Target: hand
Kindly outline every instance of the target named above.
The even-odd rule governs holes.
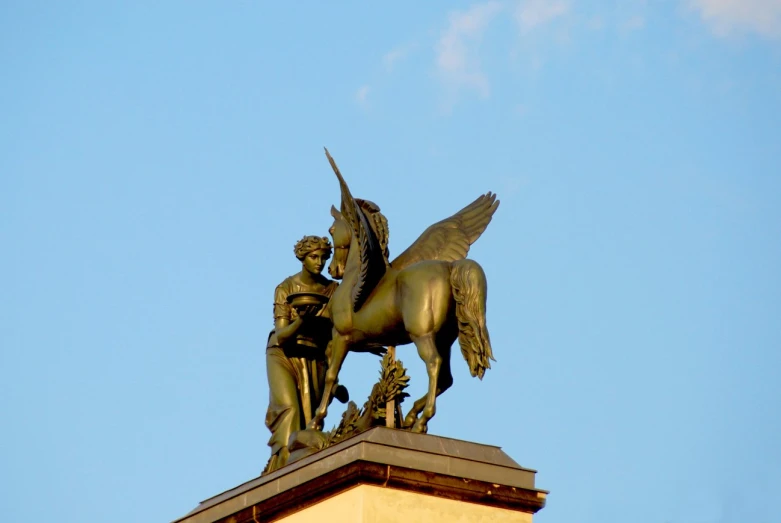
[[[321,307],[320,305],[306,305],[302,306],[296,307],[299,317],[303,318],[316,316],[319,311]]]

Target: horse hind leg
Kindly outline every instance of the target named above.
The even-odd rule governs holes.
[[[429,378],[429,389],[425,396],[416,401],[405,419],[405,426],[411,426],[413,432],[427,433],[427,422],[436,414],[436,398],[451,386],[453,382],[450,366],[450,347],[452,340],[448,343],[442,343],[442,336],[436,336],[437,342],[434,335],[427,335],[413,339],[419,354],[426,364],[427,371]]]
[[[427,433],[427,422],[434,416],[436,409],[436,388],[442,363],[442,359],[437,351],[433,335],[428,334],[420,337],[414,337],[413,340],[417,348],[419,355],[426,365],[427,372],[429,379],[429,387],[426,395],[418,401],[423,400],[424,404],[421,414],[415,421],[411,429],[412,432]]]
[[[445,346],[437,344],[441,358],[441,365],[437,381],[436,394],[437,397],[448,389],[452,385],[453,381],[450,364],[450,350],[451,342]],[[428,398],[428,394],[426,394],[415,402],[405,417],[403,423],[403,428],[412,428],[423,410],[426,404]]]
[[[425,406],[428,396],[426,393],[425,395],[414,402],[412,408],[408,412],[404,419],[402,424],[403,428],[407,429],[411,429],[417,420],[420,413]]]

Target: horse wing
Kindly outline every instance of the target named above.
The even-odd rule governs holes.
[[[386,266],[390,265],[388,244],[389,236],[388,222],[386,217],[382,214],[378,205],[371,201],[355,198],[358,207],[363,210],[371,227],[374,232],[383,254],[384,262]]]
[[[361,263],[359,277],[352,290],[353,308],[354,312],[358,311],[384,275],[387,267],[381,246],[363,210],[356,208],[359,219],[359,235],[360,257]]]
[[[369,221],[363,208],[366,203],[356,201],[353,197],[335,162],[326,148],[325,150],[326,155],[340,183],[342,196],[341,207],[342,216],[351,228],[360,248],[360,263],[359,276],[351,291],[353,310],[357,312],[383,276],[387,268],[383,254],[383,249]]]
[[[400,270],[417,262],[426,260],[449,261],[455,261],[465,258],[471,245],[478,239],[488,226],[500,202],[496,198],[495,194],[488,192],[477,199],[452,216],[441,221],[429,227],[411,246],[392,261],[391,266],[395,269]]]

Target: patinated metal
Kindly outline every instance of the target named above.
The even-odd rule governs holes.
[[[300,272],[285,279],[275,290],[273,310],[274,318],[274,329],[269,335],[266,351],[266,367],[269,386],[269,402],[265,422],[271,433],[269,443],[272,453],[264,472],[270,472],[286,464],[289,456],[288,442],[293,434],[303,429],[313,417],[313,411],[320,403],[324,386],[324,377],[327,364],[326,351],[331,335],[332,328],[326,303],[339,284],[321,275],[322,271],[332,251],[330,242],[326,237],[306,236],[294,246],[295,255],[301,262],[302,268]]]
[[[302,262],[302,271],[281,284],[275,296],[275,331],[270,334],[267,358],[271,402],[266,421],[272,433],[272,456],[264,474],[378,424],[425,434],[430,419],[436,414],[436,397],[451,386],[450,349],[456,338],[472,375],[482,379],[494,358],[486,323],[487,280],[480,264],[466,258],[470,247],[486,229],[500,203],[492,192],[483,195],[450,217],[429,227],[414,243],[391,262],[389,255],[389,223],[375,202],[354,198],[335,162],[326,149],[326,154],[339,183],[341,195],[340,209],[330,208],[334,221],[329,230],[335,252],[328,272],[339,284],[322,276],[323,263],[331,256],[331,243],[322,238],[310,241],[314,249],[296,248],[296,254]],[[382,360],[381,378],[361,411],[351,401],[339,427],[327,433],[320,432],[332,399],[347,396],[337,377],[348,352],[385,353],[387,346],[393,348]],[[428,371],[427,393],[415,402],[402,420],[400,412],[408,377],[401,363],[395,360],[395,347],[414,343]],[[283,423],[277,421],[281,411],[291,418]],[[291,370],[293,365],[310,370],[306,373]],[[296,350],[303,343],[307,350]],[[291,289],[291,279],[297,286]]]

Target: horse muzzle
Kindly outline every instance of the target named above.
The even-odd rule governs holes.
[[[329,265],[328,272],[333,279],[340,280],[343,278],[343,268],[340,264],[332,263]]]

